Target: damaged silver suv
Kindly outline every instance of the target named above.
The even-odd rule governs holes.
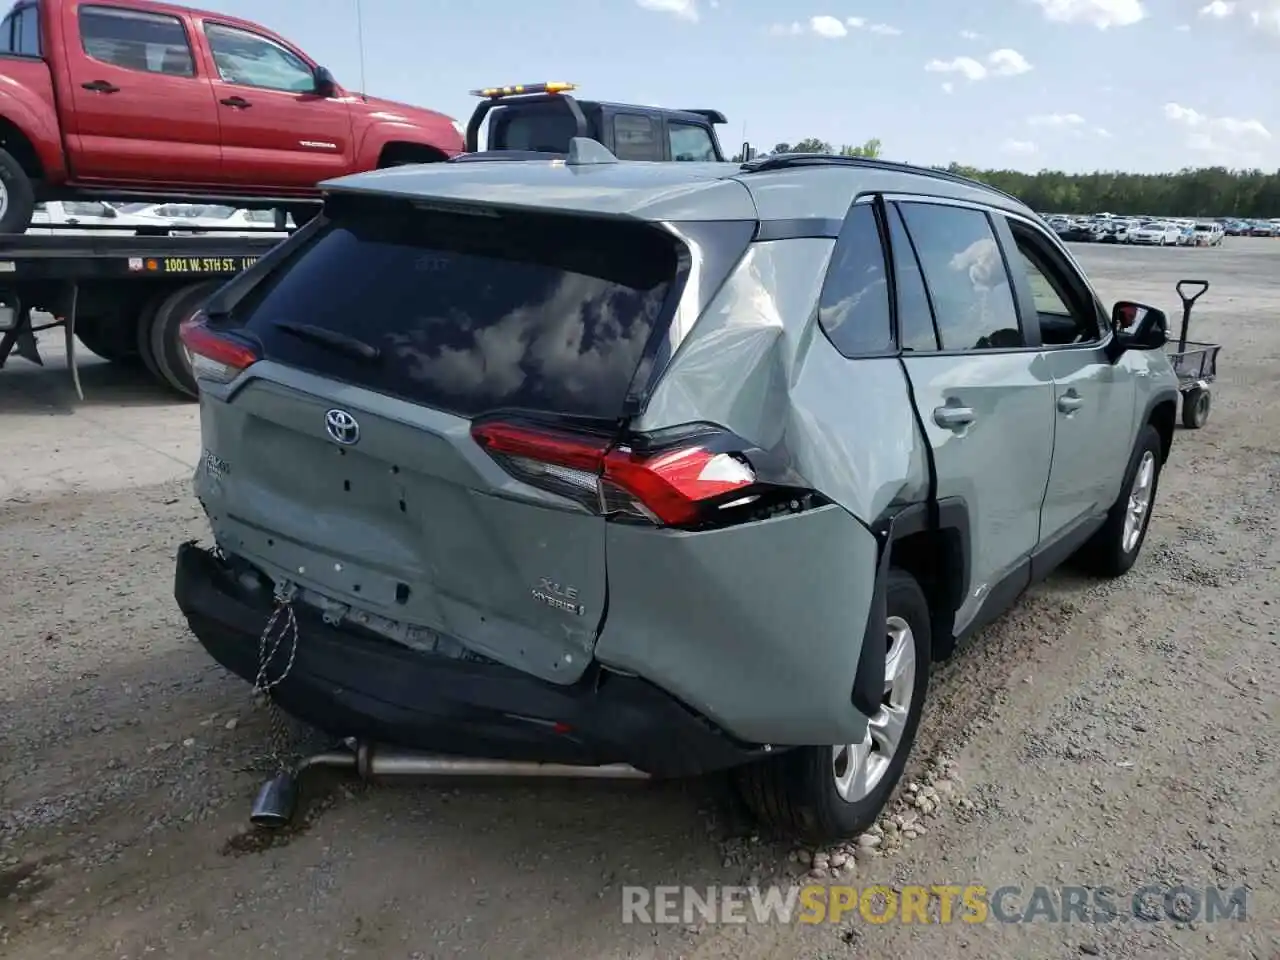
[[[1168,323],[1158,309],[1125,301],[1108,313],[1063,245],[1023,203],[980,184],[931,170],[856,158],[778,156],[742,165],[621,163],[592,141],[576,140],[567,160],[413,165],[329,181],[324,213],[220,291],[182,334],[200,384],[203,454],[194,480],[217,546],[184,545],[177,556],[176,599],[198,640],[218,662],[251,683],[270,673],[280,707],[335,737],[394,752],[627,769],[666,778],[734,768],[746,799],[766,822],[813,841],[848,837],[870,825],[901,776],[922,713],[931,662],[1008,607],[1023,590],[1070,557],[1102,577],[1124,574],[1139,554],[1175,426],[1176,381],[1163,349]],[[296,642],[259,644],[269,617],[284,605],[297,623]]]

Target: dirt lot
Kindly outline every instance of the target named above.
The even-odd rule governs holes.
[[[1276,511],[1280,481],[1280,289],[1275,283],[1280,241],[1240,241],[1213,250],[1080,249],[1080,257],[1107,297],[1141,298],[1175,311],[1174,281],[1190,275],[1212,280],[1194,334],[1226,344],[1211,423],[1201,432],[1179,431],[1142,561],[1124,582],[1102,585],[1057,575],[938,670],[908,789],[895,822],[857,851],[821,851],[817,873],[851,883],[1113,886],[1123,898],[1145,884],[1248,888],[1245,921],[872,925],[860,919],[823,926],[622,925],[621,885],[734,884],[805,875],[809,856],[751,834],[719,782],[656,786],[467,784],[364,787],[320,782],[307,823],[270,844],[245,831],[247,807],[263,770],[264,718],[241,685],[213,666],[187,634],[170,596],[174,548],[205,531],[185,480],[197,450],[194,410],[101,365],[85,371],[90,401],[74,409],[61,371],[16,367],[0,375],[0,570],[0,955],[17,958],[265,957],[492,958],[637,958],[1036,957],[1280,957],[1280,790],[1280,577]]]

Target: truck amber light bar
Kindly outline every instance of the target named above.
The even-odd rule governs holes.
[[[576,89],[576,84],[567,82],[552,81],[543,83],[510,85],[484,88],[471,91],[471,95],[491,99],[499,99],[504,97],[537,94],[558,94],[571,92]]]

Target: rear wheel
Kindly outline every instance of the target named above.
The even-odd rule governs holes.
[[[885,644],[885,691],[880,710],[869,721],[866,735],[859,744],[795,748],[777,757],[740,769],[739,786],[748,806],[763,823],[816,845],[852,838],[872,826],[900,780],[918,728],[927,691],[931,644],[931,626],[927,601],[917,581],[904,571],[892,570],[888,584]]]
[[[83,317],[77,316],[75,323],[75,335],[90,351],[109,362],[125,365],[136,365],[142,362],[134,333],[134,317],[124,309],[113,312]]]
[[[212,280],[180,288],[172,293],[160,304],[150,325],[150,348],[163,383],[191,398],[197,397],[198,390],[189,359],[179,337],[181,324],[192,316],[204,302],[224,281]]]
[[[165,384],[165,380],[158,366],[152,349],[151,338],[152,325],[159,308],[173,291],[165,291],[154,294],[145,301],[136,320],[135,336],[137,341],[137,351],[147,370],[158,383]]]
[[[6,150],[0,149],[0,234],[23,234],[30,226],[35,207],[34,189],[30,179],[16,159]]]

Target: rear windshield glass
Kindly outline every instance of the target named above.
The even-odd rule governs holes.
[[[680,263],[678,240],[655,227],[604,220],[530,214],[482,216],[418,212],[402,202],[331,200],[332,222],[237,305],[227,322],[258,342],[266,358],[466,417],[502,408],[531,410],[569,416],[614,419],[623,415],[629,387],[655,329],[665,329]],[[359,343],[319,343],[327,330]],[[377,356],[361,355],[360,343],[376,349]]]
[[[568,153],[570,140],[578,134],[576,120],[567,108],[558,103],[534,108],[515,109],[507,108],[495,113],[493,126],[494,134],[489,149],[522,150],[555,153]]]

